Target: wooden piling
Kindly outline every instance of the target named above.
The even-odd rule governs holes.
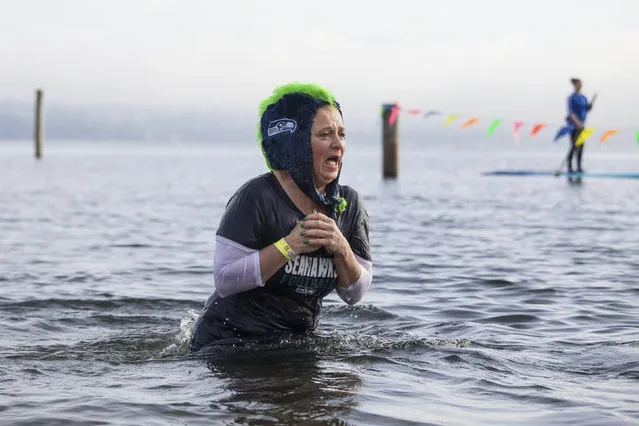
[[[382,131],[383,153],[383,178],[397,178],[398,174],[398,120],[399,112],[397,104],[384,104],[382,107]],[[393,118],[393,122],[391,124],[391,118]]]
[[[35,119],[35,130],[34,134],[35,144],[35,158],[40,159],[42,155],[42,147],[43,125],[43,116],[42,103],[43,95],[42,90],[38,89],[36,92]]]

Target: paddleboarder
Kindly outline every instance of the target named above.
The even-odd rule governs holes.
[[[582,160],[584,144],[576,146],[576,142],[584,128],[587,115],[592,108],[598,94],[594,95],[590,104],[586,97],[581,93],[582,85],[582,81],[578,78],[571,78],[571,82],[574,88],[574,92],[568,97],[568,115],[566,119],[569,126],[573,127],[571,134],[571,148],[567,157],[567,167],[568,173],[573,173],[572,160],[575,153],[576,157],[577,172],[582,173]]]

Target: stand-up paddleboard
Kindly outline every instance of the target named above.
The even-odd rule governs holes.
[[[591,177],[604,178],[633,179],[639,179],[639,172],[589,172],[587,171],[582,173],[576,172],[568,173],[563,171],[559,172],[547,171],[523,170],[497,170],[481,173],[485,176],[563,176],[573,178],[587,178]]]

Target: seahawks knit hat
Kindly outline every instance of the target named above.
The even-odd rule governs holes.
[[[333,105],[342,114],[340,107],[334,97],[330,92],[318,85],[293,82],[276,88],[271,96],[261,102],[259,107],[260,121],[258,125],[258,138],[268,167],[272,170],[286,170],[293,180],[307,196],[330,211],[334,209],[338,212],[343,211],[346,206],[346,201],[339,197],[338,188],[339,172],[337,178],[326,186],[326,195],[317,190],[314,182],[313,167],[313,157],[311,145],[311,129],[314,117],[318,109],[326,105]]]

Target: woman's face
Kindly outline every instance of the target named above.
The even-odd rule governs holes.
[[[319,190],[324,191],[327,184],[336,179],[340,170],[345,149],[345,129],[339,111],[333,106],[327,105],[319,108],[313,120],[311,131],[311,145],[313,156],[313,166],[315,185]]]

